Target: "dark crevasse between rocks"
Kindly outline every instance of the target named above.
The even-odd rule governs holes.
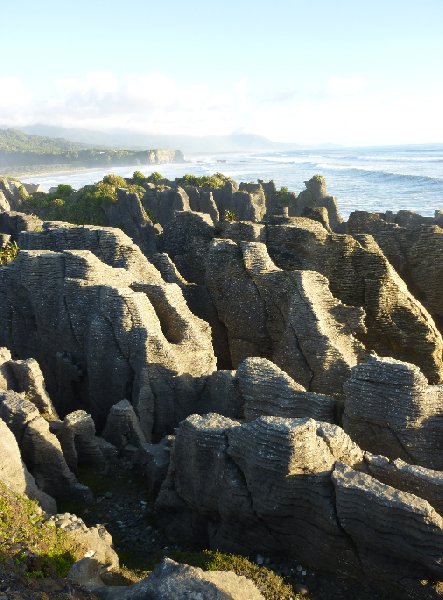
[[[118,557],[112,547],[111,531],[117,551],[135,551],[146,558],[184,549],[208,549],[252,557],[284,574],[296,593],[307,593],[312,599],[353,597],[325,591],[321,574],[364,591],[374,597],[425,599],[441,597],[443,574],[443,364],[442,318],[443,234],[441,212],[432,218],[409,213],[352,213],[345,223],[323,180],[315,176],[299,195],[289,193],[288,206],[281,206],[274,182],[238,185],[228,180],[217,189],[184,185],[182,181],[147,182],[144,196],[119,188],[115,202],[104,210],[107,225],[82,225],[44,220],[26,213],[26,200],[15,181],[3,179],[0,188],[0,243],[18,243],[18,255],[0,267],[0,482],[40,503],[47,523],[83,537],[92,549],[70,569],[70,581],[103,598],[178,598],[183,591],[201,593],[203,598],[276,598],[239,575],[182,566],[168,558],[157,566],[151,576],[125,587],[113,586],[112,573],[118,571]],[[71,504],[81,515],[56,511]],[[94,518],[108,524],[95,527]]]

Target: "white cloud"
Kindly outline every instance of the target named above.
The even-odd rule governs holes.
[[[327,80],[326,88],[326,92],[331,95],[345,95],[356,94],[362,91],[368,84],[367,78],[362,77],[332,77]]]
[[[434,89],[421,89],[402,95],[384,92],[374,93],[364,77],[345,78],[333,77],[314,88],[308,88],[290,81],[282,82],[281,87],[252,82],[244,78],[227,83],[223,81],[215,87],[199,80],[180,81],[162,73],[129,74],[121,77],[107,71],[86,74],[82,77],[66,77],[58,80],[49,88],[32,90],[18,77],[0,78],[0,124],[14,126],[37,122],[68,127],[82,127],[94,129],[109,129],[126,128],[142,132],[203,135],[208,134],[228,134],[236,130],[265,135],[274,140],[311,144],[327,142],[350,144],[404,143],[426,141],[443,141],[443,122],[440,116],[443,99],[443,84],[433,83]]]

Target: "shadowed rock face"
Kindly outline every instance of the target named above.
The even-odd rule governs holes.
[[[34,478],[29,472],[26,466],[22,461],[20,451],[16,440],[13,434],[2,419],[0,419],[0,480],[18,494],[25,494],[30,498],[38,501],[46,512],[52,513],[56,513],[56,504],[53,498],[40,490],[37,486]]]
[[[429,598],[429,588],[417,591],[416,579],[442,577],[443,519],[424,499],[382,483],[368,474],[364,454],[339,427],[309,419],[287,419],[266,416],[244,424],[212,414],[203,417],[192,415],[178,427],[169,473],[157,501],[158,508],[163,511],[170,530],[178,534],[206,536],[211,545],[233,551],[276,553],[294,556],[304,564],[321,566],[348,575],[366,576],[384,585],[406,591],[403,597]]]
[[[267,230],[267,244],[270,255],[278,266],[285,269],[315,269],[329,279],[332,294],[346,304],[364,308],[366,333],[359,336],[367,348],[383,356],[392,356],[400,360],[412,361],[420,367],[431,383],[440,383],[443,379],[443,340],[432,318],[423,306],[411,294],[403,281],[387,260],[371,236],[357,236],[330,234],[319,224],[309,219],[295,218],[287,225],[268,225]]]
[[[372,234],[387,258],[407,284],[412,293],[426,308],[436,321],[441,331],[443,327],[443,297],[441,293],[441,283],[443,279],[443,230],[441,225],[427,221],[402,220],[403,226],[395,223],[388,222],[380,215],[360,211],[351,214],[346,227],[350,234]]]
[[[345,384],[345,408],[343,418],[344,429],[363,448],[377,454],[381,454],[393,459],[400,458],[408,462],[433,469],[443,470],[443,385],[430,386],[417,366],[387,358],[370,357],[368,361],[353,368],[351,377]]]
[[[143,430],[148,440],[154,430],[161,434],[164,427],[168,432],[173,425],[192,411],[194,397],[200,384],[198,378],[213,371],[215,366],[208,325],[198,319],[188,310],[180,289],[176,284],[148,284],[138,293],[130,288],[134,278],[130,271],[108,267],[88,251],[68,251],[61,253],[46,251],[25,251],[10,266],[0,271],[1,306],[0,315],[2,342],[20,357],[34,356],[38,359],[56,406],[62,415],[82,407],[91,413],[98,427],[102,427],[111,406],[124,398],[130,399],[140,419]],[[154,305],[159,307],[157,316]]]
[[[108,203],[104,203],[103,207],[110,226],[119,228],[134,241],[147,256],[156,252],[156,239],[158,234],[152,222],[146,213],[137,194],[128,192],[124,189],[118,189],[116,202]]]
[[[260,356],[270,359],[310,391],[340,394],[343,382],[350,374],[350,369],[364,353],[363,347],[352,334],[364,332],[362,309],[346,306],[332,296],[326,279],[315,271],[281,271],[271,260],[264,244],[249,242],[236,243],[228,240],[214,240],[208,255],[206,281],[220,319],[227,327],[231,355],[234,367],[245,358],[251,356]]]
[[[34,404],[13,391],[0,392],[0,416],[15,436],[20,449],[23,460],[35,479],[39,488],[48,494],[58,497],[68,497],[72,495],[82,495],[88,489],[80,485],[66,463],[60,444],[57,439],[49,430],[49,424],[39,413]]]

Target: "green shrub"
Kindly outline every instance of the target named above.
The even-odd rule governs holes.
[[[14,260],[17,256],[19,251],[19,247],[15,241],[13,242],[9,241],[4,247],[0,248],[0,265],[5,265],[10,262]]]
[[[182,186],[187,186],[202,187],[212,189],[219,189],[223,187],[230,179],[230,178],[221,173],[218,172],[213,175],[198,176],[191,174],[186,174],[182,177],[177,180],[177,183]]]
[[[226,212],[225,210],[224,217],[225,221],[232,222],[236,221],[236,213],[233,211],[227,210]]]

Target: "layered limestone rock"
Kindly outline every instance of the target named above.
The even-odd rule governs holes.
[[[0,348],[0,389],[11,390],[22,394],[37,407],[40,413],[45,415],[48,418],[57,419],[57,414],[51,400],[47,392],[41,370],[36,360],[32,359],[22,360],[12,360],[9,351],[5,348]]]
[[[291,419],[267,417],[244,423],[210,414],[203,416],[191,415],[177,429],[169,472],[158,497],[157,504],[169,532],[179,539],[197,537],[199,542],[230,551],[292,557],[303,564],[351,576],[364,577],[403,598],[437,598],[430,582],[442,577],[443,519],[424,499],[382,483],[369,474],[365,454],[338,426],[309,419]]]
[[[158,282],[162,280],[160,273],[143,254],[138,246],[124,233],[120,229],[87,225],[80,226],[59,222],[43,222],[41,232],[22,232],[19,237],[19,247],[24,250],[50,250],[61,253],[65,250],[89,250],[104,263],[112,267],[123,269],[129,272],[135,281]]]
[[[333,423],[335,416],[336,402],[333,397],[310,392],[306,392],[305,388],[296,382],[269,360],[255,357],[244,360],[240,365],[236,373],[243,404],[243,412],[246,420],[253,420],[261,416],[273,416],[293,418],[311,417],[315,419]],[[229,416],[226,412],[219,411],[223,414]]]
[[[143,207],[137,194],[131,193],[124,189],[117,189],[117,201],[110,203],[104,203],[103,207],[110,227],[120,228],[127,235],[131,238],[134,243],[138,245],[145,255],[149,256],[156,252],[156,240],[158,233]]]
[[[278,266],[287,270],[300,269],[315,270],[327,277],[333,295],[348,305],[364,307],[365,314],[366,333],[359,336],[368,350],[373,350],[381,356],[392,356],[400,360],[406,360],[418,365],[432,384],[443,381],[443,340],[432,318],[426,310],[410,292],[404,282],[388,261],[372,237],[367,235],[347,235],[329,234],[319,223],[305,218],[292,218],[288,224],[267,226],[267,244],[270,255]]]
[[[306,190],[300,192],[295,202],[290,206],[289,213],[290,216],[302,216],[306,210],[310,210],[320,208],[325,208],[327,212],[327,222],[332,230],[337,231],[342,229],[343,220],[339,213],[336,200],[335,198],[327,194],[326,183],[323,177],[319,176],[314,176],[309,181],[305,181]]]
[[[91,466],[98,470],[104,470],[110,458],[116,454],[116,449],[111,444],[107,444],[105,440],[96,436],[96,430],[94,422],[91,416],[84,411],[80,410],[67,414],[60,426],[61,427],[53,427],[61,445],[66,462],[73,471],[77,472],[79,466],[84,465]]]
[[[45,492],[59,498],[74,496],[86,498],[90,490],[78,482],[66,463],[59,441],[50,431],[48,422],[42,417],[34,404],[20,395],[12,391],[0,392],[0,416],[15,436],[24,462],[31,473],[34,477],[39,488]]]
[[[23,201],[23,197],[28,195],[26,188],[24,188],[20,181],[13,179],[4,177],[0,177],[0,212],[5,211],[5,212],[12,211],[19,211]]]
[[[145,436],[149,440],[153,432],[161,437],[177,423],[193,411],[194,402],[204,382],[198,379],[214,371],[215,365],[209,326],[190,312],[177,285],[164,283],[154,266],[158,283],[137,283],[138,292],[131,289],[138,279],[131,270],[108,267],[90,252],[82,250],[56,252],[38,250],[20,252],[18,257],[11,265],[0,270],[0,343],[9,346],[18,357],[35,357],[41,366],[49,392],[62,417],[73,410],[84,409],[91,414],[99,429],[103,426],[111,406],[127,397],[136,410]]]
[[[214,237],[215,233],[212,221],[208,215],[189,211],[185,212],[177,212],[174,219],[164,229],[161,241],[161,249],[169,255],[181,274],[187,281],[199,284],[204,284],[205,280],[205,261],[209,245]]]
[[[162,191],[156,188],[147,191],[143,199],[143,205],[149,213],[162,227],[166,227],[170,222],[174,220],[176,211],[191,211],[188,195],[183,188],[178,186],[174,189],[166,189]]]
[[[268,254],[264,244],[255,242],[242,242],[238,244],[229,240],[214,240],[207,258],[206,281],[220,319],[227,328],[231,355],[234,368],[247,357],[258,356],[270,359],[309,391],[331,394],[341,394],[344,380],[349,377],[351,368],[363,357],[364,348],[356,339],[355,334],[362,335],[364,331],[363,318],[364,314],[361,309],[347,306],[332,296],[326,278],[314,271],[283,271],[275,266]]]
[[[416,222],[416,219],[397,219],[402,224],[387,222],[385,215],[373,214],[362,211],[358,211],[351,214],[346,225],[347,231],[352,234],[371,234],[375,239],[390,262],[407,284],[410,291],[426,308],[436,321],[442,332],[443,322],[443,300],[440,287],[443,279],[443,262],[440,258],[443,254],[443,229],[432,219]],[[426,219],[416,214],[417,218]]]
[[[346,431],[361,447],[374,453],[383,455],[393,459],[400,458],[412,464],[416,464],[432,469],[443,470],[443,385],[430,385],[417,366],[387,358],[369,357],[367,361],[353,368],[351,378],[344,384],[345,398],[343,424]]]
[[[10,211],[11,212],[0,212],[0,233],[9,235],[13,241],[17,241],[21,231],[30,231],[41,230],[42,222],[37,216],[23,213]]]
[[[49,513],[55,513],[57,509],[55,501],[52,497],[40,490],[37,486],[34,478],[29,472],[26,466],[22,461],[20,451],[16,440],[13,434],[2,419],[0,419],[0,480],[18,494],[25,494],[30,498],[38,501],[44,510]]]
[[[105,427],[102,434],[103,438],[119,449],[123,449],[129,444],[139,449],[147,442],[141,428],[139,420],[132,406],[128,400],[125,399],[111,407],[106,423]]]

